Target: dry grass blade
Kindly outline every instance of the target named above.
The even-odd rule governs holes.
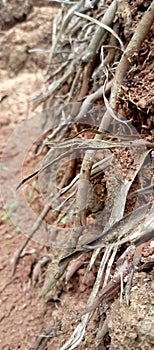
[[[81,321],[77,326],[72,335],[69,339],[60,349],[61,350],[73,350],[76,346],[80,344],[85,334],[86,328],[89,321],[92,316],[93,312],[89,311],[91,312],[87,312],[87,314],[82,316]],[[107,248],[99,267],[96,280],[89,298],[87,304],[87,308],[91,308],[94,302],[99,289],[103,272],[105,267],[106,261],[107,261],[111,251],[111,247]]]
[[[84,139],[86,140],[75,138],[71,140],[60,142],[61,143],[52,142],[46,143],[49,145],[47,146],[53,147],[58,149],[62,148],[68,148],[73,147],[74,150],[84,149],[91,150],[104,149],[128,147],[136,147],[140,148],[145,145],[145,146],[153,148],[154,147],[154,143],[151,143],[147,141],[145,141],[141,139],[137,140],[123,141],[122,142],[118,141],[117,142],[110,140],[110,139],[111,138],[115,139],[114,135],[112,138],[112,135],[109,139],[109,140],[91,139]]]
[[[107,245],[107,244],[120,245],[128,241],[130,241],[130,237],[129,233],[131,233],[131,237],[132,241],[138,234],[137,232],[141,230],[142,231],[141,227],[137,230],[138,225],[143,222],[146,218],[145,214],[152,210],[153,202],[144,205],[135,210],[131,213],[127,215],[117,222],[110,228],[105,232],[104,232],[94,240],[91,240],[84,248],[88,247],[87,248],[87,249],[91,247],[93,249],[99,247],[103,247]],[[150,226],[151,222],[149,223],[149,219],[147,219],[147,224],[148,222]],[[122,240],[120,238],[122,237],[127,237]],[[133,236],[135,233],[135,237]]]
[[[118,269],[115,273],[113,277],[102,289],[99,293],[94,302],[92,306],[87,308],[84,313],[88,313],[93,311],[104,301],[112,301],[119,291],[120,290],[121,282],[122,277],[125,277],[128,273],[128,264],[126,259]],[[108,247],[107,249],[109,249]]]
[[[72,149],[71,151],[66,151],[66,152],[61,154],[57,157],[51,160],[48,160],[47,164],[44,164],[46,165],[40,167],[40,168],[30,175],[22,180],[17,187],[17,191],[22,186],[28,182],[33,178],[39,175],[39,174],[50,166],[57,162],[58,161],[63,158],[67,155],[67,156],[71,154],[72,153]]]
[[[99,249],[108,246],[109,244],[114,245],[120,245],[123,243],[119,240],[119,236],[124,237],[126,237],[125,241],[129,241],[130,239],[129,234],[134,228],[134,232],[136,232],[136,228],[137,228],[139,223],[142,222],[145,218],[145,214],[152,210],[153,202],[144,205],[135,210],[131,213],[125,216],[120,220],[112,225],[113,226],[108,229],[107,229],[101,233],[98,237],[88,242],[79,249],[73,252],[62,258],[59,262],[59,265],[67,260],[70,261],[80,254],[84,253],[85,251]]]
[[[102,97],[104,87],[102,85],[98,90],[91,94],[87,96],[85,100],[83,102],[80,111],[76,116],[75,118],[75,122],[76,122],[80,121],[83,117],[88,111],[90,105],[95,102]],[[112,80],[108,82],[105,87],[105,91],[106,95],[110,90],[112,85],[112,81],[114,80]]]
[[[120,190],[119,190],[117,195],[115,198],[114,203],[109,221],[109,226],[111,226],[116,221],[120,220],[123,216],[125,206],[128,193],[129,190],[134,180],[141,168],[146,158],[150,151],[144,150],[146,151],[141,152],[138,156],[134,157],[137,159],[134,159],[135,170],[134,170],[130,168],[128,171],[127,179],[124,179],[124,181],[121,186]]]
[[[108,101],[108,100],[105,95],[106,84],[108,83],[109,76],[107,68],[104,67],[103,70],[105,74],[106,78],[105,82],[103,86],[103,97],[106,108],[111,117],[116,120],[116,121],[125,125],[129,130],[131,134],[131,127],[129,127],[128,122],[130,121],[126,121],[119,118],[117,116],[111,107]]]
[[[124,47],[122,42],[120,38],[110,27],[103,23],[87,15],[80,13],[76,11],[75,10],[74,14],[82,18],[84,18],[92,22],[92,23],[96,24],[100,27],[101,27],[109,32],[117,39],[120,44],[122,51],[124,51]]]

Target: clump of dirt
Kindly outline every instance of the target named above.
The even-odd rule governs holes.
[[[117,349],[121,350],[125,349],[138,350],[151,349],[154,343],[154,319],[153,315],[154,293],[154,287],[153,274],[151,273],[147,274],[143,272],[141,273],[136,273],[131,291],[131,302],[130,306],[126,306],[126,304],[122,303],[118,300],[115,301],[112,306],[111,311],[109,314],[108,321],[109,333],[111,337],[112,350],[116,350]]]
[[[45,50],[49,49],[51,42],[51,37],[52,19],[54,14],[56,10],[51,7],[46,7],[44,3],[42,7],[37,7],[36,4],[31,2],[26,5],[27,2],[19,1],[19,2],[11,4],[0,10],[0,14],[4,20],[4,13],[6,13],[8,17],[7,30],[4,25],[3,31],[1,33],[6,35],[0,35],[0,44],[1,48],[0,53],[0,65],[1,77],[13,77],[18,75],[21,71],[26,70],[30,73],[38,73],[38,69],[45,69],[48,62],[48,53],[45,52]],[[20,21],[12,14],[21,12],[21,19]],[[31,53],[29,52],[34,49],[38,49],[39,50],[36,52]],[[26,14],[24,17],[24,12]]]
[[[153,29],[149,32],[148,39],[143,44],[140,50],[139,55],[140,60],[136,59],[132,68],[128,73],[124,83],[123,90],[123,102],[122,102],[125,113],[127,117],[132,118],[133,124],[141,134],[145,134],[153,136],[154,132],[154,121],[153,117],[154,107],[154,101],[153,97],[154,95],[153,76],[153,72],[152,68],[154,56],[154,50],[152,49],[154,42],[153,33]]]
[[[0,30],[6,30],[12,27],[18,23],[20,23],[26,20],[29,13],[32,11],[33,3],[31,0],[29,1],[15,0],[17,1],[9,1],[9,3],[6,2],[6,4],[1,1],[0,6]]]

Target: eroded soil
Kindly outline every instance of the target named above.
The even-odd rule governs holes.
[[[0,236],[0,345],[2,350],[13,350],[20,349],[24,350],[37,349],[34,345],[37,336],[50,325],[50,337],[46,348],[56,350],[67,339],[77,324],[79,313],[83,310],[94,281],[95,269],[83,282],[84,269],[86,261],[82,263],[74,278],[66,285],[59,286],[48,303],[44,303],[40,294],[44,279],[45,268],[41,269],[37,262],[47,257],[47,264],[50,264],[50,273],[53,273],[60,253],[58,250],[53,252],[39,243],[31,241],[27,246],[19,262],[15,275],[12,278],[12,260],[15,253],[25,238],[24,233],[19,232],[11,225],[1,203]],[[21,6],[22,0],[15,3],[11,0],[8,8],[0,11],[1,22],[0,45],[0,74],[1,78],[0,85],[0,125],[1,129],[0,142],[2,155],[12,131],[25,119],[35,115],[36,111],[29,114],[28,98],[43,85],[48,56],[36,53],[31,54],[27,51],[34,48],[49,49],[51,41],[51,25],[56,9],[51,7],[48,1],[42,6],[41,1],[26,2]],[[123,303],[119,306],[119,300],[115,301],[108,316],[109,334],[104,345],[97,343],[97,349],[150,349],[154,342],[153,325],[153,313],[152,308],[154,301],[154,286],[152,271],[136,274],[133,283],[130,308]],[[137,83],[131,81],[130,92],[130,105],[137,101],[138,108],[149,108],[152,112],[151,71],[151,57],[142,71],[138,74],[145,88],[141,88]],[[85,341],[76,349],[96,349],[95,329],[99,315],[95,315],[96,322],[90,323]],[[150,124],[145,117],[146,128],[150,128]],[[37,112],[41,111],[38,107]],[[109,340],[111,336],[111,345]]]
[[[15,253],[25,238],[24,234],[15,232],[16,230],[10,222],[2,207],[2,201],[1,203],[0,236],[0,306],[1,310],[0,317],[0,349],[11,350],[21,349],[26,350],[32,348],[37,336],[49,323],[53,329],[53,337],[49,343],[48,348],[57,349],[58,344],[64,337],[63,333],[70,331],[73,326],[74,321],[70,322],[75,311],[79,311],[82,306],[82,302],[78,303],[80,296],[80,292],[74,290],[66,293],[64,303],[60,297],[51,300],[50,304],[46,306],[40,296],[42,282],[31,281],[32,270],[41,257],[49,256],[49,252],[41,245],[31,241],[26,248],[25,255],[21,259],[14,277],[12,277],[12,260]],[[1,151],[2,156],[8,140],[16,126],[29,116],[28,111],[28,99],[33,93],[39,89],[44,80],[44,75],[47,62],[47,56],[33,55],[28,54],[27,49],[38,47],[44,49],[49,47],[51,38],[51,26],[53,17],[56,10],[46,3],[42,6],[37,1],[36,5],[26,8],[22,5],[19,12],[19,4],[10,4],[8,10],[1,11],[1,16],[3,20],[1,26],[0,74],[1,78],[0,85],[0,92],[1,106],[0,119],[1,133],[0,137]],[[14,18],[13,13],[19,14],[19,18]],[[52,252],[49,257],[52,259]],[[32,112],[31,116],[37,112]],[[57,333],[59,337],[54,337]],[[15,11],[18,7],[18,13]],[[13,166],[16,167],[15,161]],[[59,339],[61,333],[61,340]]]

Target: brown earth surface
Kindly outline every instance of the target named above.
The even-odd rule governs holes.
[[[51,340],[48,341],[48,349],[56,350],[73,329],[73,327],[76,323],[75,315],[82,310],[86,300],[86,295],[89,294],[86,284],[81,289],[88,291],[84,294],[76,287],[71,285],[63,288],[63,296],[61,296],[62,287],[57,294],[49,304],[45,304],[40,294],[42,282],[38,277],[37,284],[35,281],[36,275],[32,279],[32,272],[38,261],[47,256],[52,260],[52,264],[53,272],[58,260],[58,250],[55,263],[53,263],[54,254],[40,244],[31,241],[26,248],[24,255],[21,259],[14,277],[12,277],[12,260],[16,252],[25,238],[24,234],[15,232],[17,231],[11,224],[1,201],[0,238],[0,347],[3,350],[14,350],[18,349],[27,350],[32,348],[38,335],[50,324],[52,328],[52,332]],[[28,98],[39,89],[43,82],[47,61],[47,56],[34,54],[28,54],[27,49],[38,47],[42,49],[49,48],[51,40],[51,32],[52,20],[56,9],[51,7],[47,0],[42,7],[42,2],[37,1],[26,9],[22,1],[11,1],[7,9],[0,10],[1,23],[0,44],[0,100],[1,104],[0,119],[1,135],[0,133],[1,157],[7,144],[9,137],[15,129],[25,118],[29,117],[28,110]],[[36,112],[31,112],[30,117],[36,115]],[[30,220],[25,211],[25,219]],[[14,18],[14,13],[20,18]],[[14,163],[14,167],[16,167],[17,159]],[[42,109],[38,108],[38,112]]]
[[[46,348],[42,346],[38,349],[58,350],[60,346],[71,334],[78,322],[80,314],[83,310],[92,287],[96,271],[92,271],[83,282],[85,259],[76,274],[67,285],[60,285],[46,304],[40,294],[44,279],[45,265],[41,268],[38,262],[46,257],[46,265],[50,265],[50,274],[54,269],[61,251],[53,251],[39,243],[32,241],[27,245],[19,262],[14,276],[12,278],[12,263],[14,255],[25,238],[24,233],[19,232],[10,222],[3,207],[3,197],[1,201],[0,235],[0,349],[5,350],[15,350],[20,349],[24,350],[37,349],[35,342],[38,335],[51,326],[50,333]],[[0,125],[1,131],[0,138],[1,152],[2,156],[10,136],[17,126],[24,120],[35,115],[36,111],[29,112],[28,98],[34,94],[43,85],[45,72],[48,61],[48,55],[42,55],[35,53],[31,54],[27,51],[34,48],[49,49],[51,41],[51,25],[56,9],[52,7],[48,1],[44,1],[43,6],[41,1],[25,1],[23,6],[23,1],[10,1],[6,8],[0,8],[0,48]],[[106,338],[106,345],[98,345],[97,349],[151,349],[154,342],[154,319],[152,307],[154,303],[154,286],[153,275],[151,270],[148,274],[144,272],[135,274],[131,296],[131,304],[130,308],[116,300],[113,305],[108,315],[108,321],[109,333]],[[152,121],[151,117],[153,110],[152,101],[153,95],[151,86],[152,72],[151,64],[153,55],[151,52],[151,58],[147,60],[142,70],[137,73],[143,85],[138,84],[129,77],[131,82],[130,89],[130,104],[142,109],[148,108],[151,112],[150,118],[145,118],[143,123],[147,128],[152,128]],[[89,324],[85,340],[77,349],[96,349],[95,337],[98,316]],[[153,41],[151,32],[142,49],[143,58],[146,50],[146,43]],[[25,211],[25,219],[30,220]],[[149,256],[153,254],[151,245]],[[0,165],[3,167],[3,157]],[[17,165],[14,159],[14,168]],[[37,113],[41,111],[39,106]]]

